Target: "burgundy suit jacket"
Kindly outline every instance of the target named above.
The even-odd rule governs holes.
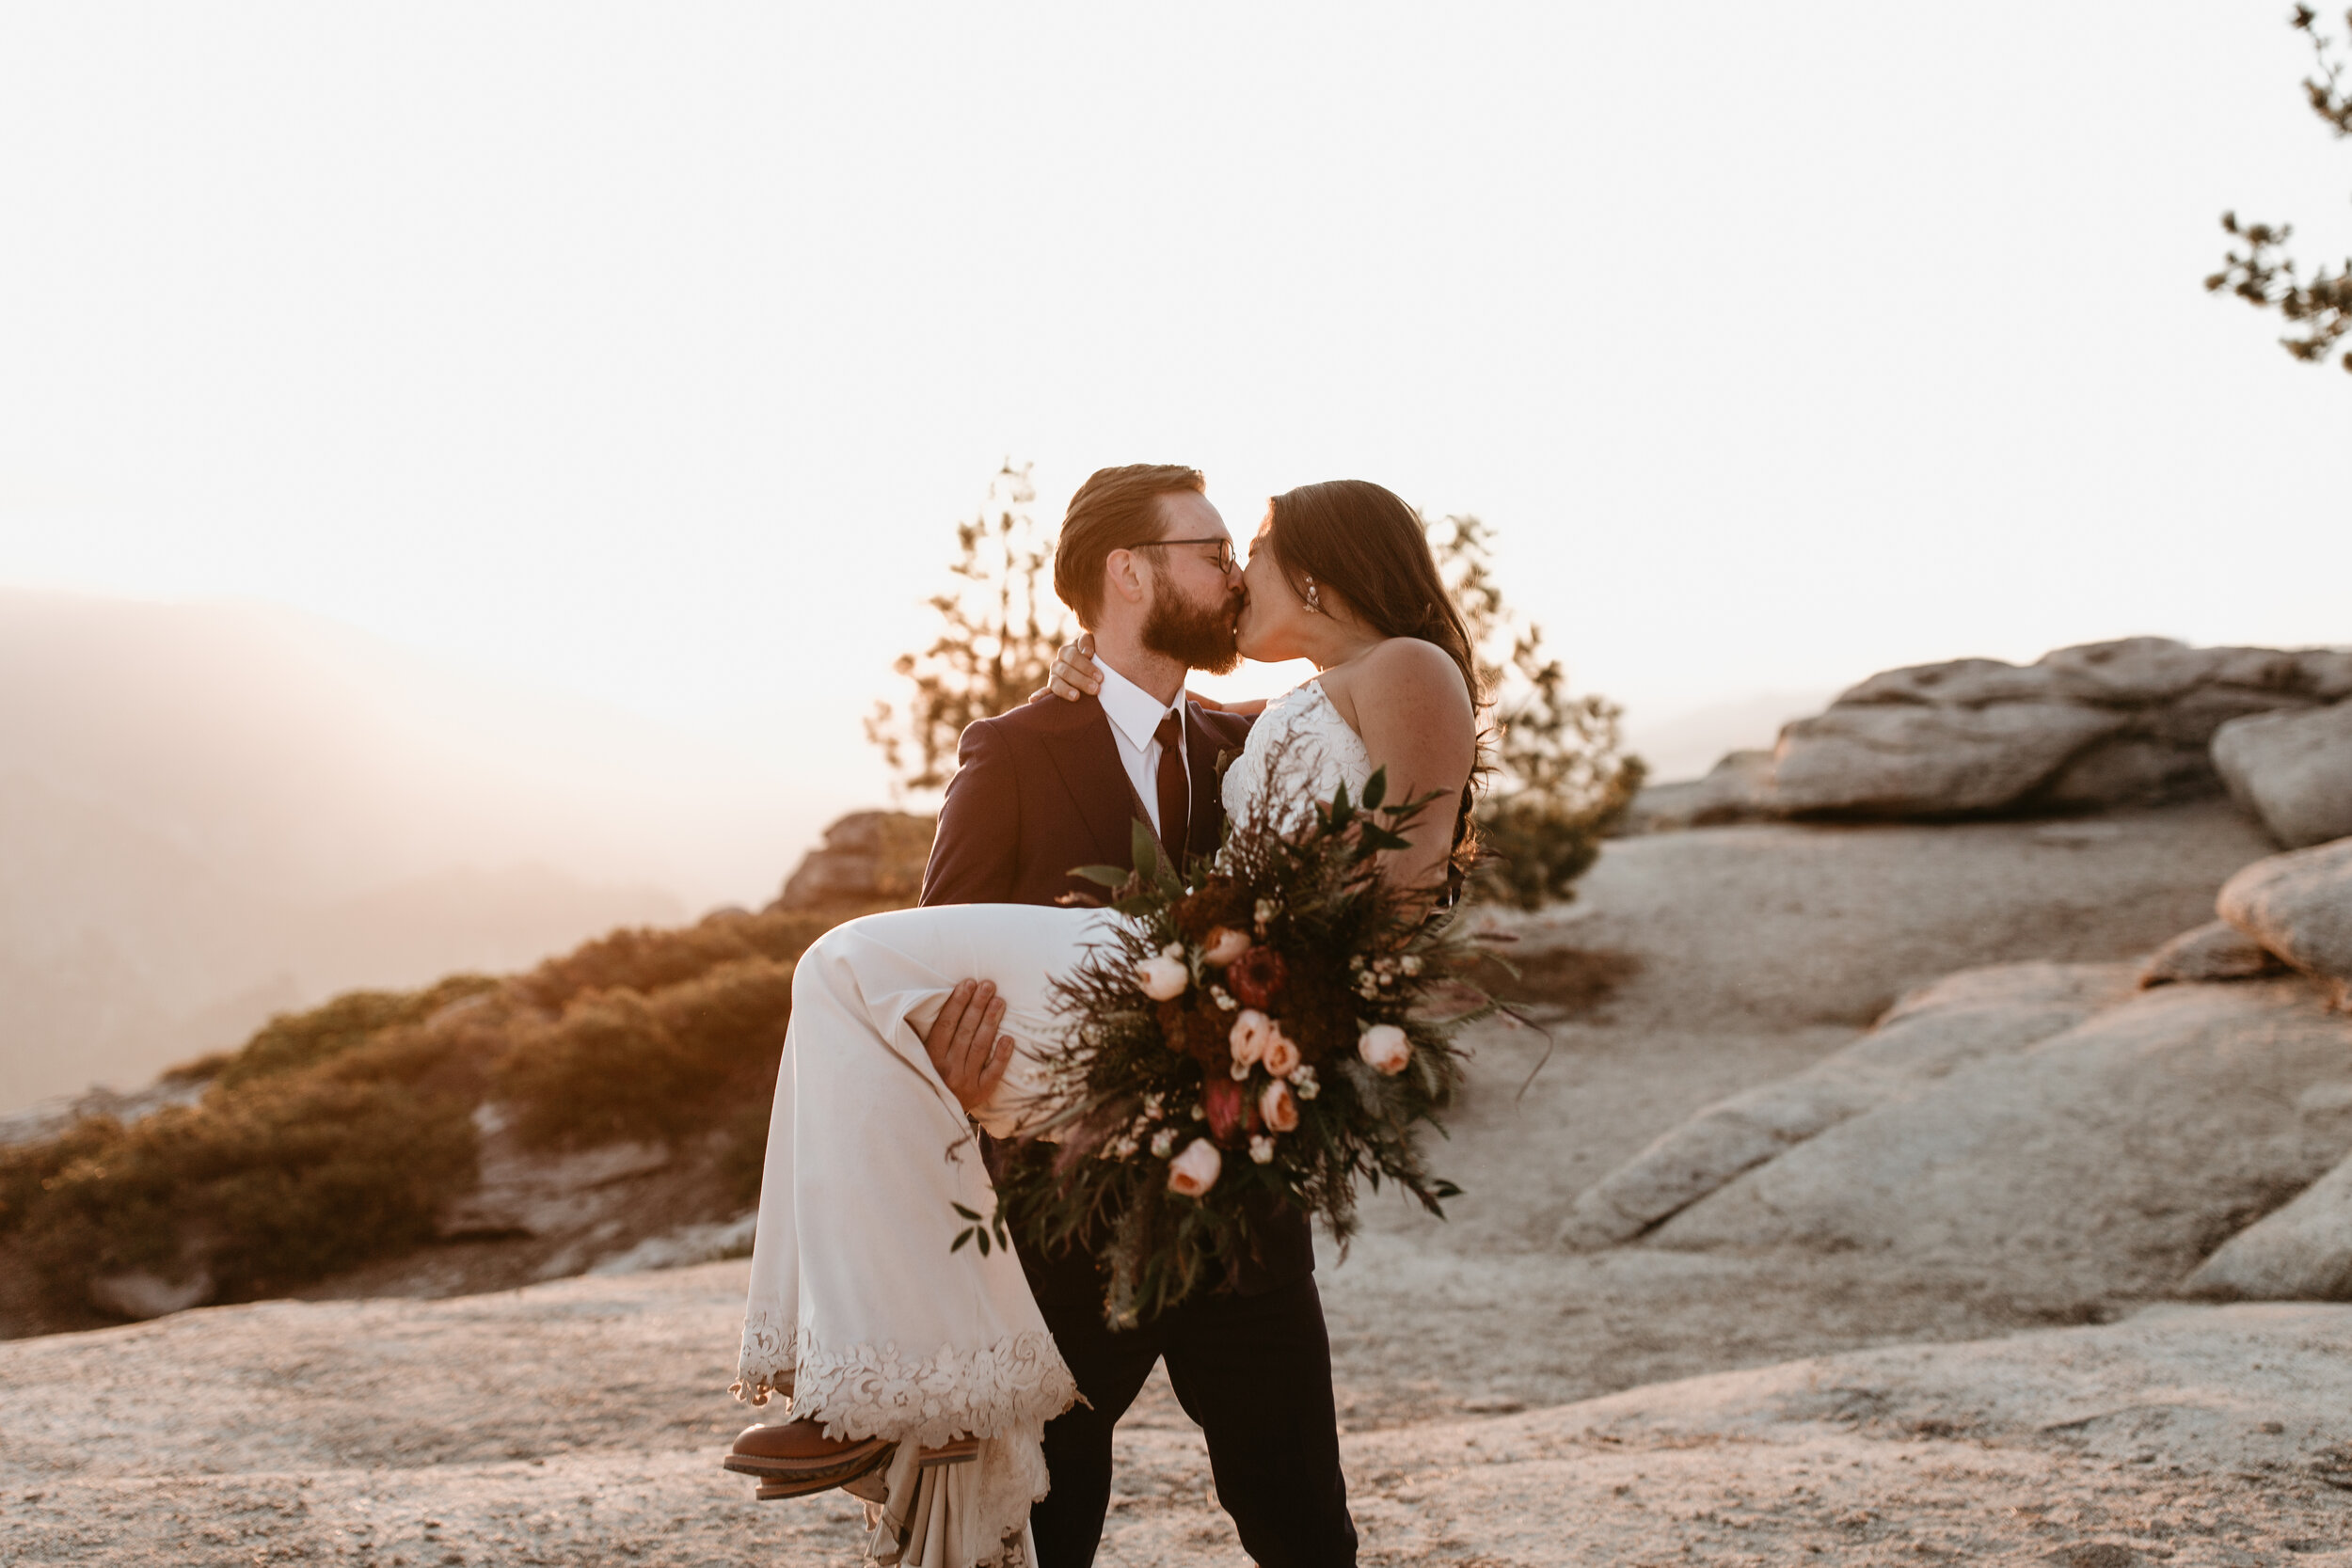
[[[1133,868],[1132,826],[1139,811],[1107,717],[1094,697],[1073,703],[1052,699],[971,724],[961,737],[959,768],[947,788],[919,900],[924,905],[998,902],[1051,905],[1073,892],[1099,905],[1108,890],[1070,874],[1081,864]],[[1251,721],[1186,703],[1186,745],[1192,796],[1186,854],[1213,853],[1220,842],[1224,820],[1216,765],[1219,753],[1241,749]],[[1256,1257],[1228,1260],[1231,1282],[1244,1295],[1261,1294],[1310,1274],[1313,1265],[1311,1229],[1304,1214],[1288,1208],[1263,1216],[1266,1243]],[[1015,1247],[1041,1305],[1101,1304],[1102,1287],[1099,1261],[1088,1251],[1046,1259],[1019,1237]],[[1010,1147],[983,1140],[992,1172],[1011,1153]]]
[[[1073,703],[1049,699],[968,726],[961,738],[958,770],[948,785],[919,898],[923,905],[989,902],[1053,904],[1071,892],[1103,903],[1107,890],[1070,874],[1080,865],[1133,866],[1132,832],[1137,806],[1106,714],[1091,696]],[[1219,752],[1239,750],[1251,721],[1186,703],[1190,789],[1189,854],[1214,852],[1224,823],[1216,766]]]

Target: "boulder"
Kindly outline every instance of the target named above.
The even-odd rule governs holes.
[[[2184,1294],[2227,1299],[2265,1300],[2312,1299],[2352,1301],[2352,1159],[2345,1160],[2283,1207],[2235,1235],[2199,1268],[2183,1286]]]
[[[1637,806],[1637,816],[1653,828],[1790,816],[1923,818],[2088,810],[2167,801],[2219,791],[2210,743],[2220,727],[2254,716],[2309,709],[2352,696],[2352,649],[2196,648],[2164,638],[2137,638],[2056,650],[2029,667],[1977,657],[1880,673],[1841,694],[1825,713],[1787,725],[1767,764],[1739,753],[1704,781],[1661,791]]]
[[[937,819],[900,812],[866,811],[846,816],[826,828],[822,847],[808,852],[785,884],[777,903],[784,909],[806,909],[896,900],[911,903],[917,897]]]
[[[2223,982],[2255,978],[2282,973],[2287,967],[2272,953],[2224,921],[2214,921],[2175,937],[2159,948],[2142,967],[2137,984],[2144,989],[2167,984]]]
[[[2308,981],[2292,977],[2228,986],[2173,986],[2142,992],[2022,1052],[1981,1056],[1914,1094],[1845,1120],[1751,1170],[1663,1223],[1650,1243],[1673,1249],[1776,1246],[1893,1251],[1916,1263],[2034,1274],[2089,1294],[2169,1291],[2222,1238],[2352,1153],[2352,1120],[2304,1115],[2296,1097],[2343,1081],[2352,1061],[2352,1022],[2329,1011]]]
[[[1782,731],[1770,787],[1772,803],[1782,814],[1909,816],[1981,814],[2009,806],[2058,773],[2071,759],[2126,726],[2122,714],[2055,702],[2012,702],[1979,707],[1936,705],[1849,704],[1843,699],[1820,717],[1795,721]]]
[[[2270,712],[2233,719],[2217,729],[2211,747],[2212,761],[2234,800],[2260,819],[2280,843],[2294,849],[2352,835],[2352,702],[2314,710]]]
[[[2291,965],[2332,984],[2340,1000],[2352,999],[2352,837],[2268,858],[2242,869],[2223,884],[2217,909],[2225,921]]]
[[[528,1150],[516,1141],[497,1106],[487,1103],[476,1108],[474,1121],[482,1136],[478,1187],[450,1203],[437,1218],[437,1234],[444,1241],[551,1236],[586,1230],[607,1217],[623,1184],[670,1165],[673,1151],[660,1143],[617,1142],[566,1153]]]
[[[1869,1034],[1796,1075],[1740,1093],[1699,1111],[1580,1195],[1558,1238],[1564,1246],[1587,1251],[1622,1243],[1756,1167],[1851,1117],[1914,1096],[1963,1064],[1994,1054],[2021,1052],[2131,994],[2132,971],[2125,965],[2026,963],[1963,971],[1906,995]]]

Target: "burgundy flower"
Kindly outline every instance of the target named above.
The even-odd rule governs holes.
[[[1231,1145],[1241,1131],[1246,1113],[1247,1098],[1243,1085],[1224,1073],[1209,1075],[1203,1084],[1202,1103],[1211,1135],[1216,1142]]]
[[[1286,965],[1280,955],[1267,945],[1253,945],[1229,967],[1227,982],[1232,993],[1249,1007],[1265,1008],[1280,993],[1287,980]]]

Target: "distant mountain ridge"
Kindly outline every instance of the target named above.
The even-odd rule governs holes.
[[[457,969],[514,970],[618,924],[675,923],[720,888],[772,888],[815,833],[822,812],[744,763],[636,716],[478,678],[333,623],[267,606],[153,604],[0,588],[0,1112],[100,1082],[131,1087],[181,1056],[237,1043],[267,1016],[356,986],[411,987]]]

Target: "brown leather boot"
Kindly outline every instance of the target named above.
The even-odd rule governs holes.
[[[756,1497],[762,1500],[810,1494],[841,1486],[888,1464],[898,1445],[882,1438],[837,1439],[825,1436],[820,1422],[806,1418],[781,1424],[749,1426],[739,1434],[723,1463],[723,1468],[760,1479]]]

